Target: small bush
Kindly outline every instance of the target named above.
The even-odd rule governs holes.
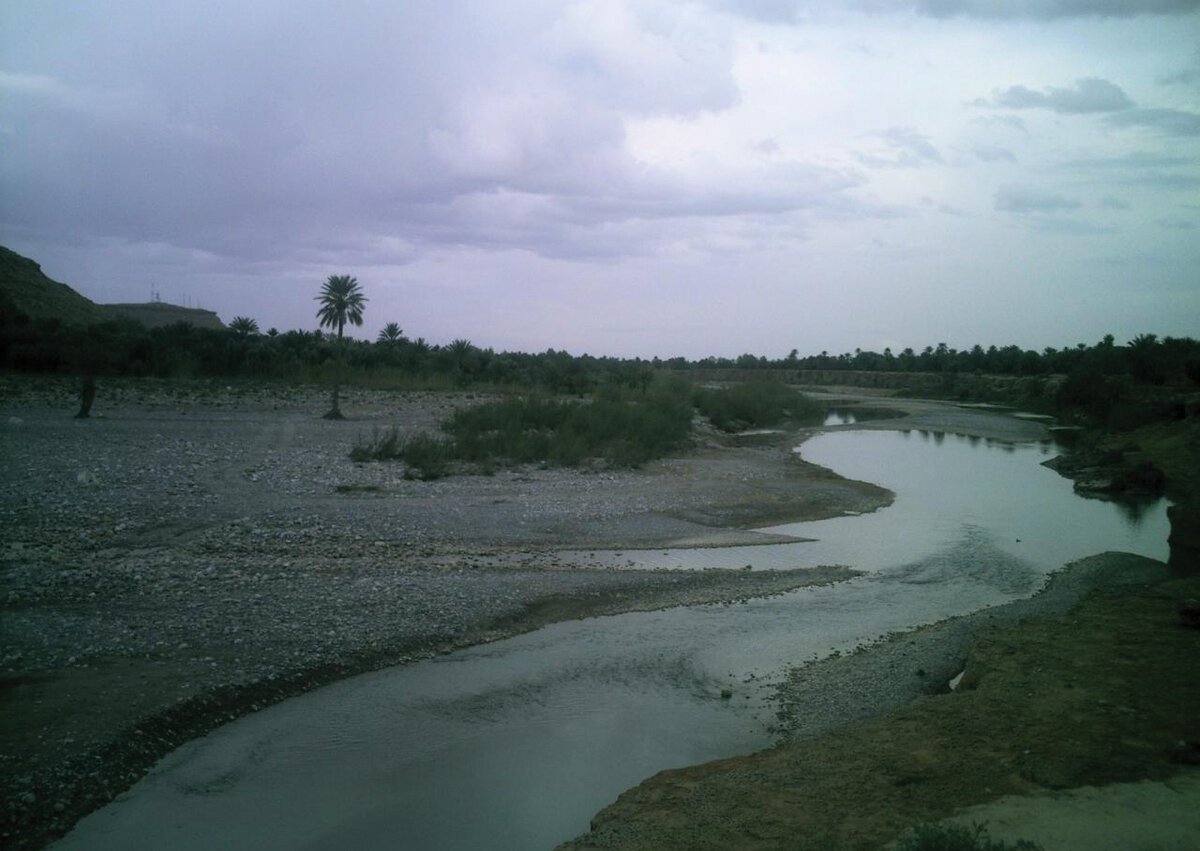
[[[803,422],[819,422],[823,413],[820,406],[793,388],[776,382],[758,382],[738,385],[724,389],[699,389],[692,395],[695,406],[718,428],[729,433],[754,428],[766,428],[788,420]]]
[[[1012,845],[999,841],[994,841],[986,834],[985,825],[976,824],[969,828],[958,825],[947,825],[921,824],[901,836],[895,846],[896,851],[1041,851],[1041,846],[1028,840],[1018,840]]]
[[[350,454],[351,459],[358,462],[374,460],[403,460],[407,466],[405,477],[426,480],[441,478],[449,472],[449,466],[453,458],[453,448],[448,441],[424,434],[415,434],[404,438],[398,428],[394,426],[381,432],[375,430],[370,441],[356,443]]]

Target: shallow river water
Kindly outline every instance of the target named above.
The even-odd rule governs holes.
[[[847,649],[885,634],[1028,595],[1040,587],[1046,574],[1074,558],[1115,549],[1165,559],[1167,530],[1164,501],[1133,511],[1075,496],[1070,482],[1040,465],[1051,449],[923,433],[844,431],[819,435],[802,445],[803,458],[896,491],[895,505],[869,515],[774,527],[767,531],[820,540],[758,547],[566,554],[580,562],[624,568],[746,566],[762,569],[841,563],[870,571],[851,581],[740,604],[680,608],[558,624],[515,638],[337,683],[231,723],[167,756],[142,782],[78,825],[60,848],[546,849],[587,829],[589,817],[625,789],[657,771],[757,749],[771,743],[769,689],[785,666]]]

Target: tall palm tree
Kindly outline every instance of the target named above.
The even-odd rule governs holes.
[[[340,359],[343,346],[343,329],[347,322],[360,327],[363,323],[363,312],[366,300],[356,278],[348,275],[331,275],[324,284],[320,293],[315,299],[321,303],[317,313],[320,327],[337,328],[338,349]],[[344,419],[339,407],[339,375],[335,378],[332,391],[331,409],[323,417],[327,419]]]

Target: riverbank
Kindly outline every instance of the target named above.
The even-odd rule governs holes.
[[[1133,781],[1186,778],[1200,752],[1200,685],[1194,677],[1200,631],[1182,625],[1179,604],[1200,594],[1200,578],[1170,579],[1162,564],[1127,555],[1109,554],[1088,559],[1054,578],[1043,595],[917,630],[847,659],[831,660],[795,672],[783,691],[792,737],[782,745],[756,754],[659,774],[629,791],[593,819],[592,831],[561,849],[877,849],[918,823],[938,820],[1007,795],[1038,796],[1023,803],[1049,814],[1046,850],[1142,847],[1065,842],[1053,829],[1052,807],[1082,805],[1057,793],[1061,790]],[[945,687],[947,672],[956,671],[966,659],[966,673],[960,691],[929,697],[919,693]],[[1196,848],[1185,822],[1161,848]],[[1006,825],[1005,838],[1044,839],[1017,822]],[[1121,808],[1119,796],[1096,797],[1107,817]],[[1123,816],[1136,831],[1138,820],[1155,819],[1154,810],[1132,811]],[[1090,585],[1101,589],[1072,609],[1068,603]],[[1195,799],[1199,786],[1179,787]]]

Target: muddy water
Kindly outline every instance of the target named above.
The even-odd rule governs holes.
[[[879,635],[1029,594],[1063,561],[1107,549],[1122,549],[1160,558],[1166,555],[1164,505],[1152,505],[1134,517],[1110,504],[1077,499],[1066,481],[1041,466],[1047,447],[1012,447],[916,433],[845,432],[820,436],[804,444],[803,456],[847,475],[878,482],[897,491],[896,505],[875,514],[772,529],[820,541],[738,550],[735,560],[761,567],[846,562],[873,571],[850,582],[737,605],[685,608],[559,624],[527,635],[422,663],[350,679],[242,719],[176,751],[118,801],[82,822],[60,848],[296,848],[543,849],[586,830],[589,817],[628,786],[661,769],[751,750],[769,744],[772,715],[764,689],[787,663],[846,649]],[[595,554],[624,564],[704,567],[727,558],[728,550]]]

